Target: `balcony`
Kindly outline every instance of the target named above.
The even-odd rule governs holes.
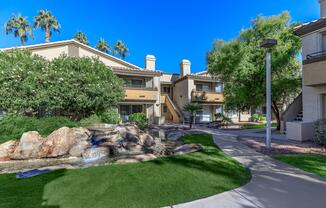
[[[303,64],[308,64],[312,63],[326,60],[326,51],[324,50],[325,51],[321,51],[313,53],[307,55],[305,61],[304,59]]]
[[[303,69],[303,81],[304,85],[308,86],[312,86],[326,84],[326,56],[325,54],[325,59],[323,60],[312,62],[306,63],[308,62],[304,62]]]
[[[192,102],[212,103],[220,103],[224,102],[224,97],[222,93],[213,92],[197,91],[192,91],[191,98]]]
[[[155,102],[158,98],[158,90],[155,88],[132,88],[126,87],[125,90],[125,96],[124,100],[127,101],[146,101]]]

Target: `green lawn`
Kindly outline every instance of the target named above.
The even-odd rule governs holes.
[[[326,178],[326,155],[287,155],[285,156],[275,156],[274,158],[282,161],[296,167],[308,172],[310,172]]]
[[[241,126],[241,129],[261,129],[266,128],[266,124],[256,124],[254,125],[245,125]],[[275,127],[278,125],[276,123],[271,123],[273,124],[270,126]]]
[[[122,207],[135,208],[160,207],[190,201],[209,196],[242,186],[250,180],[250,171],[234,160],[227,156],[213,144],[212,135],[202,134],[184,136],[185,143],[200,143],[205,146],[203,151],[186,155],[168,157],[142,163],[135,164],[115,165],[96,167],[74,170],[62,170],[28,179],[15,179],[15,174],[0,175],[0,208],[36,208],[40,207],[51,208],[93,208]]]

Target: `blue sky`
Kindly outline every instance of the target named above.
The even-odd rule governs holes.
[[[157,69],[172,73],[179,72],[179,63],[181,59],[189,59],[192,64],[192,72],[197,72],[205,69],[206,64],[205,59],[206,52],[211,49],[213,41],[217,39],[229,40],[237,36],[241,29],[249,26],[251,20],[259,14],[267,16],[277,14],[285,10],[289,10],[294,21],[304,22],[319,18],[319,9],[318,0],[274,0],[270,1],[256,0],[245,1],[235,0],[230,1],[222,0],[128,0],[121,1],[112,0],[71,0],[67,1],[49,0],[28,0],[23,2],[18,0],[3,1],[0,7],[0,24],[2,25],[14,14],[21,14],[28,17],[31,22],[38,9],[49,9],[56,16],[62,26],[60,34],[54,34],[51,41],[71,39],[77,30],[81,30],[86,34],[92,46],[96,44],[99,38],[103,37],[112,45],[119,39],[124,40],[130,50],[130,54],[126,60],[142,67],[144,66],[144,57],[148,54],[154,54],[157,59]],[[19,45],[19,40],[14,38],[13,35],[6,36],[2,27],[0,31],[0,47],[9,47]],[[34,39],[30,39],[26,45],[44,42],[44,33],[36,29],[34,33]]]

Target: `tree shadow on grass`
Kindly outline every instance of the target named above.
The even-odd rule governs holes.
[[[238,184],[239,186],[243,185],[248,182],[251,177],[250,170],[231,158],[225,155],[219,148],[213,147],[208,147],[206,146],[203,150],[199,152],[182,155],[173,156],[151,161],[149,162],[159,165],[172,164],[176,164],[181,167],[189,169],[193,169],[197,171],[208,172],[214,175],[227,178],[230,182],[234,184]]]
[[[58,206],[52,206],[46,205],[46,201],[43,198],[44,189],[47,184],[65,175],[66,170],[62,169],[46,174],[24,179],[16,179],[14,174],[8,174],[0,175],[0,207],[3,208],[61,208]]]

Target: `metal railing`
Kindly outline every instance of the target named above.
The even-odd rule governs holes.
[[[308,60],[321,57],[326,56],[326,50],[322,50],[324,51],[321,51],[313,53],[307,55],[306,57]]]

